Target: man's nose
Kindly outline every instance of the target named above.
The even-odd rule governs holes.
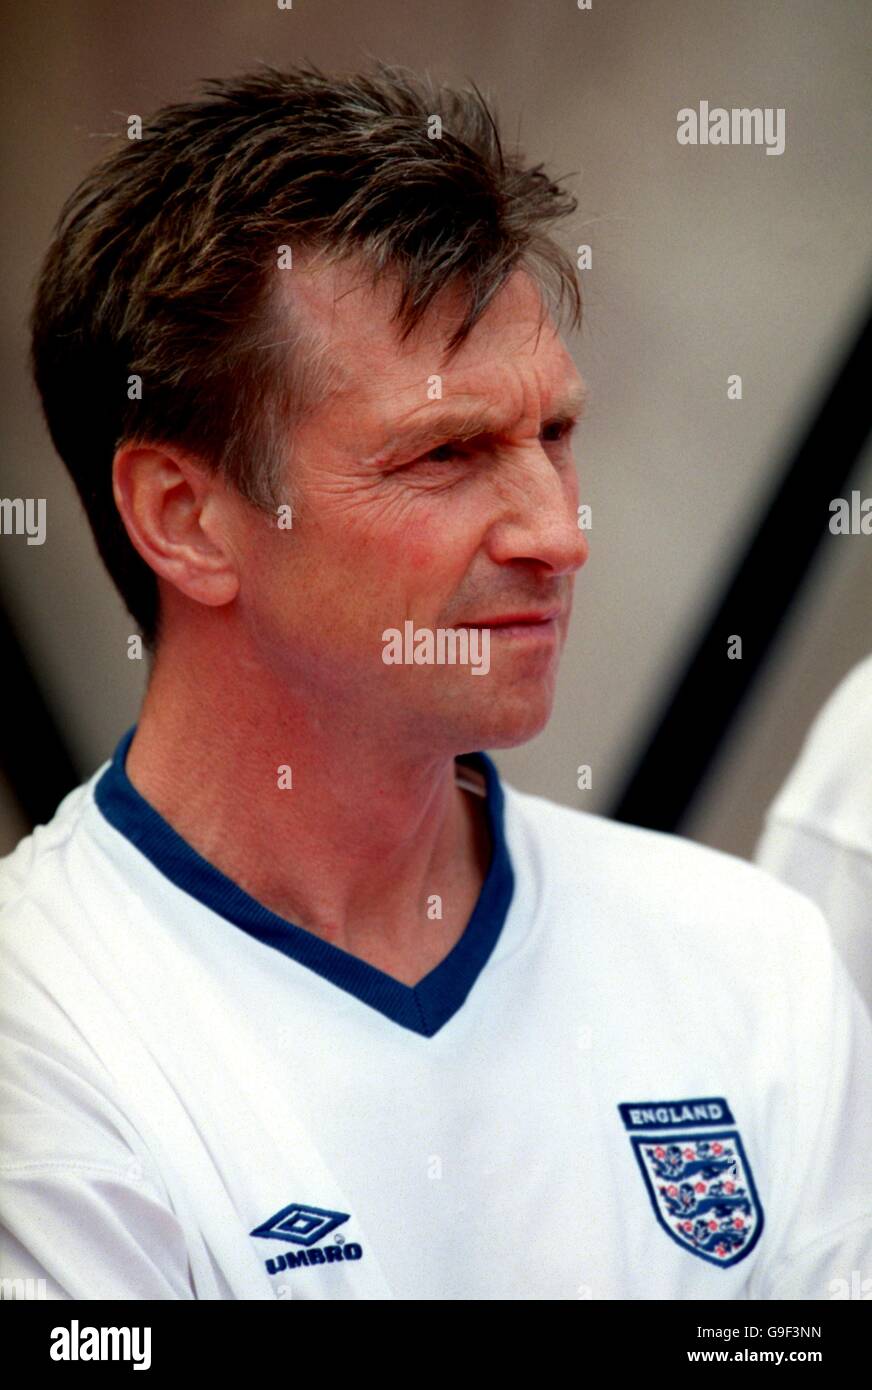
[[[589,554],[589,545],[585,531],[579,528],[577,480],[570,464],[557,467],[541,446],[537,446],[512,468],[512,476],[501,485],[502,513],[490,530],[490,547],[492,558],[501,563],[527,560],[546,566],[554,575],[570,575],[584,566]]]

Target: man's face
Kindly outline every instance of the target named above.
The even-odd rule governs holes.
[[[524,271],[513,274],[449,363],[443,348],[464,307],[460,297],[446,291],[403,347],[390,320],[396,286],[381,282],[374,294],[365,275],[349,264],[293,272],[295,302],[329,344],[346,375],[339,395],[317,409],[298,432],[288,492],[293,508],[291,529],[268,527],[247,507],[239,539],[241,582],[238,610],[256,654],[288,692],[325,720],[353,717],[363,736],[382,734],[437,753],[516,745],[539,733],[550,715],[560,654],[569,622],[574,574],[587,559],[587,542],[577,523],[578,488],[569,435],[583,397],[582,381],[549,318],[538,335],[540,294]],[[489,670],[474,675],[474,664],[385,664],[385,632],[408,622],[419,630],[489,628]],[[472,658],[485,667],[483,636]],[[537,621],[505,626],[507,618]]]

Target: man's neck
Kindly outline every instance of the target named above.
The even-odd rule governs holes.
[[[330,720],[287,697],[259,704],[248,681],[242,699],[233,700],[234,683],[223,683],[219,692],[189,678],[183,692],[165,665],[157,664],[127,758],[127,773],[134,786],[194,849],[264,906],[409,985],[415,984],[445,957],[463,933],[481,890],[491,852],[483,798],[456,785],[454,757],[406,751],[396,739],[381,744],[361,735],[359,721],[351,725],[346,712],[332,708]]]

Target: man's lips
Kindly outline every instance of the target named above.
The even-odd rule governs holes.
[[[486,617],[465,622],[455,625],[467,628],[496,628],[508,626],[540,625],[554,621],[560,616],[563,610],[558,607],[541,611],[511,613],[493,617]]]

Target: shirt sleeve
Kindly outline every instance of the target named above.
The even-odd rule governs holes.
[[[872,1141],[872,1021],[831,940],[826,920],[815,906],[796,892],[795,918],[786,955],[783,985],[789,996],[789,1037],[784,1086],[773,1093],[772,1127],[779,1137],[771,1182],[768,1241],[761,1242],[761,1255],[749,1292],[753,1298],[824,1300],[863,1297],[872,1293],[872,1167],[868,1158]]]
[[[193,1299],[183,1236],[172,1214],[142,1180],[137,1186],[128,1173],[91,1165],[68,1167],[60,1163],[53,1166],[42,1164],[12,1168],[4,1163],[0,1175],[0,1270],[4,1289],[13,1288],[15,1297],[96,1300],[158,1300]]]
[[[99,1300],[195,1299],[184,1234],[146,1152],[116,1126],[110,1105],[88,1078],[61,1057],[50,1057],[27,1041],[2,1039],[3,1057],[0,1090],[2,1149],[0,1156],[0,1277],[9,1297]]]
[[[770,812],[755,850],[755,862],[765,870],[812,899],[821,909],[830,927],[833,941],[862,997],[867,1010],[872,1014],[872,855],[859,846],[840,842],[816,827],[802,823],[789,816]]]

